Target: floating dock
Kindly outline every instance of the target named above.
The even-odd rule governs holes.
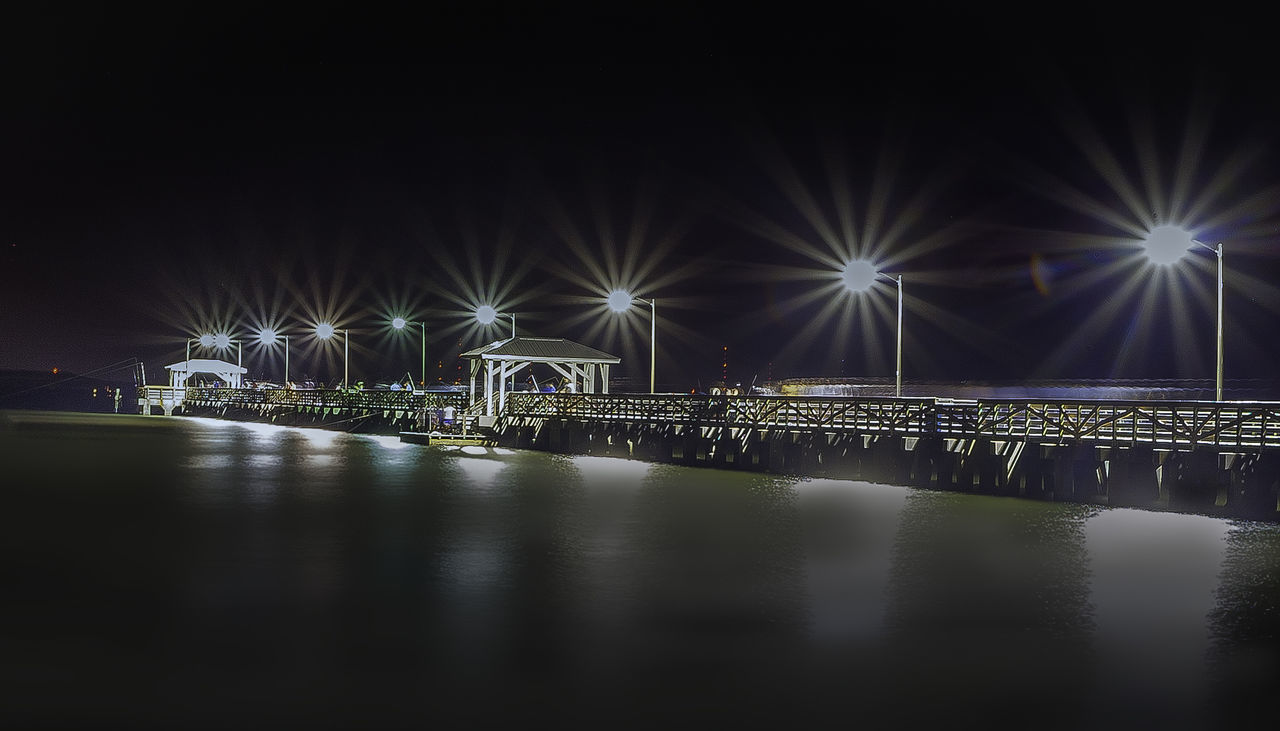
[[[473,434],[471,435],[445,434],[437,432],[399,432],[400,442],[415,444],[446,446],[497,446],[496,438]]]

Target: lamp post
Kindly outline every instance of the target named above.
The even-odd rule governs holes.
[[[280,334],[269,328],[265,328],[258,333],[258,338],[261,343],[266,346],[273,346],[278,339],[283,339],[285,346],[285,355],[284,384],[287,388],[289,381],[289,337]]]
[[[191,345],[193,342],[198,343],[205,348],[212,348],[215,344],[215,336],[211,334],[205,333],[196,338],[188,338],[186,342],[186,359],[184,363],[185,373],[184,384],[191,374],[190,367],[190,359]]]
[[[232,344],[236,345],[237,351],[237,357],[236,388],[240,387],[240,374],[239,370],[242,366],[242,342],[238,339],[232,339],[229,334],[220,333],[213,336],[213,346],[221,351],[229,350]],[[202,344],[205,342],[202,336]]]
[[[494,323],[499,316],[505,315],[511,318],[511,336],[514,340],[516,336],[516,322],[514,313],[508,313],[500,312],[490,305],[482,305],[475,310],[475,318],[483,325],[488,325]],[[511,387],[513,393],[515,389],[515,377],[513,373],[511,381]]]
[[[186,359],[188,363],[190,359],[191,344],[194,342],[199,343],[202,347],[209,348],[213,347],[214,343],[214,336],[210,334],[203,334],[196,338],[188,338],[186,344]]]
[[[878,276],[896,283],[897,293],[896,356],[895,397],[901,397],[902,370],[902,331],[903,299],[902,278],[901,274],[895,277],[875,269],[870,262],[863,260],[856,260],[847,264],[842,276],[845,285],[850,291],[865,292],[869,290]]]
[[[1216,246],[1211,246],[1195,239],[1187,232],[1176,226],[1163,225],[1153,228],[1144,242],[1147,256],[1158,265],[1169,266],[1180,260],[1195,247],[1214,253],[1217,259],[1216,298],[1216,345],[1215,400],[1221,402],[1223,398],[1224,347],[1223,329],[1224,325],[1223,308],[1224,283],[1223,278],[1223,245],[1220,241]]]
[[[612,291],[607,299],[608,306],[615,312],[620,313],[626,311],[633,302],[651,306],[651,352],[650,375],[650,394],[656,393],[656,300],[651,298],[647,300],[635,297],[630,293],[620,289]]]
[[[342,385],[343,391],[347,388],[349,369],[349,329],[342,329],[342,334],[344,349],[344,375]],[[337,331],[331,323],[320,323],[316,328],[316,336],[324,340],[327,340],[335,336]]]
[[[425,348],[425,324],[420,321],[416,323],[408,321],[401,317],[397,317],[392,320],[392,326],[398,330],[403,330],[407,325],[418,324],[421,326],[421,366],[422,378],[421,382],[425,389],[425,371],[426,367]]]

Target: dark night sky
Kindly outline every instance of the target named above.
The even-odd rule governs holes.
[[[182,355],[185,339],[216,322],[245,333],[255,320],[271,315],[297,340],[297,367],[323,375],[333,364],[305,354],[305,320],[325,312],[352,329],[354,373],[373,379],[415,362],[413,341],[389,340],[379,328],[393,306],[427,322],[432,360],[491,339],[454,326],[467,288],[498,288],[526,334],[565,337],[624,356],[624,374],[648,380],[647,319],[626,337],[600,328],[576,296],[591,294],[574,278],[615,250],[621,275],[659,303],[659,382],[681,390],[719,378],[727,345],[730,380],[821,375],[892,377],[893,320],[862,304],[849,322],[823,315],[824,299],[802,298],[825,280],[781,277],[783,271],[825,265],[780,240],[797,240],[831,255],[814,221],[826,220],[851,251],[879,244],[908,292],[904,373],[907,379],[1129,378],[1212,377],[1213,310],[1181,289],[1167,288],[1145,303],[1121,284],[1138,270],[1102,276],[1120,255],[1094,237],[1126,235],[1138,209],[1159,220],[1167,207],[1227,248],[1227,378],[1270,378],[1280,353],[1277,233],[1275,60],[1266,27],[1221,5],[1179,19],[1170,5],[1151,9],[1071,4],[1070,16],[929,4],[847,8],[838,18],[814,5],[553,5],[493,3],[424,4],[417,13],[379,11],[366,4],[313,3],[303,6],[172,5],[148,12],[57,5],[4,23],[0,137],[0,369],[93,371],[130,358],[142,359],[151,375]],[[1212,289],[1212,265],[1187,273],[1191,286]],[[1124,298],[1110,318],[1084,325],[1099,309]],[[840,210],[854,213],[852,233],[841,235]],[[1092,216],[1071,202],[1096,202]],[[891,310],[892,286],[879,294]]]

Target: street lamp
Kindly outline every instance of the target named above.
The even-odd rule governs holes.
[[[289,381],[289,337],[280,334],[270,328],[264,328],[259,332],[257,337],[262,344],[266,346],[273,346],[278,339],[283,339],[285,346],[285,355],[284,384],[287,388]]]
[[[349,329],[343,329],[342,333],[344,348],[344,376],[342,384],[343,391],[347,388],[349,369]],[[326,322],[318,325],[315,330],[317,337],[323,340],[327,340],[335,336],[337,331],[332,324]]]
[[[867,292],[872,286],[877,276],[896,283],[897,291],[896,374],[895,381],[895,397],[901,397],[902,364],[902,326],[903,304],[902,275],[894,277],[879,271],[869,262],[865,260],[857,260],[847,263],[842,276],[844,284],[850,291],[859,292]]]
[[[212,336],[201,336],[201,344],[210,347],[206,343],[211,342],[212,347],[220,351],[228,351],[233,344],[237,347],[237,366],[239,370],[242,365],[242,342],[237,339],[232,339],[227,333],[219,333]],[[240,372],[237,370],[235,377],[236,378],[235,385],[237,388],[241,385],[238,379],[240,378]],[[211,337],[211,341],[206,341],[206,337]]]
[[[650,380],[650,394],[656,393],[655,385],[656,367],[656,300],[652,299],[646,300],[636,297],[626,291],[619,289],[611,292],[607,299],[608,306],[615,312],[620,313],[626,311],[633,302],[651,305],[651,357]]]
[[[1147,256],[1155,264],[1165,266],[1172,265],[1181,259],[1195,247],[1215,253],[1217,258],[1216,367],[1215,400],[1221,402],[1223,395],[1224,346],[1223,333],[1223,246],[1221,242],[1214,246],[1203,243],[1193,238],[1189,233],[1178,227],[1169,225],[1164,225],[1153,228],[1144,243]]]
[[[486,325],[492,324],[498,317],[504,315],[510,317],[512,328],[512,338],[516,337],[516,322],[514,313],[504,313],[498,311],[490,305],[483,305],[475,310],[475,317],[481,324]]]
[[[220,333],[213,336],[213,346],[220,351],[228,351],[233,343],[237,349],[237,367],[242,366],[242,344],[240,340],[231,338],[228,334]]]
[[[184,363],[186,378],[189,379],[191,374],[190,367],[190,357],[191,345],[193,342],[198,343],[205,348],[212,348],[215,343],[215,335],[205,333],[196,338],[188,338],[186,342],[186,359]]]
[[[407,325],[418,324],[421,326],[421,355],[422,383],[425,389],[426,384],[425,373],[426,364],[425,351],[425,324],[420,321],[416,323],[408,321],[401,317],[397,317],[392,320],[392,326],[398,330],[403,330]]]
[[[203,334],[196,338],[188,338],[186,345],[186,359],[189,364],[190,356],[191,344],[195,342],[199,343],[202,347],[211,348],[215,345],[215,337],[211,334]]]
[[[495,322],[497,317],[505,315],[511,318],[511,336],[514,340],[516,336],[516,322],[514,313],[508,313],[500,312],[490,305],[482,305],[475,310],[475,318],[483,325],[489,325]],[[515,377],[513,372],[511,382],[511,388],[513,393],[515,388]]]

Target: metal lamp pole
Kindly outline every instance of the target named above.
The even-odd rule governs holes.
[[[1183,257],[1195,246],[1215,254],[1217,260],[1216,283],[1216,353],[1215,376],[1215,400],[1219,402],[1223,401],[1224,373],[1224,249],[1222,241],[1212,246],[1195,239],[1183,229],[1172,225],[1161,225],[1154,228],[1149,232],[1145,242],[1147,256],[1157,265],[1171,265]]]
[[[895,282],[897,289],[897,315],[896,338],[896,365],[895,388],[895,397],[901,398],[902,382],[902,335],[903,301],[902,275],[893,276],[877,271],[876,275],[884,278],[889,281]]]
[[[902,393],[902,355],[903,309],[904,300],[903,295],[902,275],[893,276],[877,270],[871,262],[864,260],[856,260],[847,264],[842,275],[847,289],[854,292],[867,292],[873,287],[876,276],[895,283],[897,290],[896,357],[895,378],[895,397],[900,398]]]
[[[606,302],[609,308],[616,313],[625,312],[633,303],[648,304],[651,310],[650,386],[650,394],[656,393],[656,299],[646,299],[635,297],[625,290],[621,289],[616,289],[608,295]]]
[[[1223,247],[1220,241],[1214,249],[1201,244],[1201,245],[1215,252],[1217,257],[1217,298],[1216,329],[1216,400],[1220,402],[1223,400],[1224,345],[1224,338],[1223,295],[1224,291],[1223,274]]]
[[[656,299],[650,299],[651,311],[651,380],[650,378],[651,394],[656,392],[655,380],[656,378]]]
[[[882,272],[876,271],[875,275],[895,283],[897,288],[897,313],[896,336],[896,363],[895,386],[895,397],[900,398],[902,387],[902,352],[903,298],[902,275],[893,276]]]
[[[1220,242],[1214,247],[1194,239],[1190,239],[1192,243],[1215,254],[1217,258],[1216,327],[1216,357],[1215,380],[1215,400],[1221,402],[1223,398],[1224,351],[1224,317],[1223,296],[1224,292],[1223,269],[1223,246]]]
[[[902,382],[902,335],[903,301],[902,276],[898,275],[896,279],[898,300],[897,305],[897,340],[896,379],[895,396],[901,398]]]
[[[425,335],[425,322],[421,321],[414,322],[408,321],[400,317],[398,317],[392,320],[392,327],[398,330],[403,329],[406,325],[419,324],[421,329],[421,373],[422,383],[425,388],[426,376],[426,365],[425,346],[426,342]]]
[[[1221,401],[1223,397],[1224,349],[1223,331],[1224,327],[1223,306],[1223,294],[1224,290],[1223,275],[1223,247],[1220,241],[1216,248],[1218,262],[1217,273],[1217,380],[1216,384],[1217,400]]]
[[[656,299],[652,299],[647,300],[640,298],[635,298],[635,301],[644,304],[649,304],[651,308],[651,347],[650,380],[650,394],[656,393]]]

